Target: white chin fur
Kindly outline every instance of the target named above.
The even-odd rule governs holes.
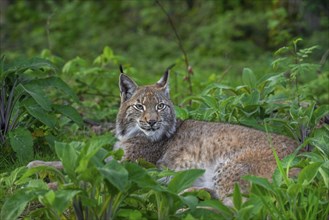
[[[148,139],[152,141],[156,141],[160,140],[163,136],[163,130],[161,128],[157,130],[153,131],[152,130],[150,131],[145,130],[140,128],[140,129],[145,135]]]

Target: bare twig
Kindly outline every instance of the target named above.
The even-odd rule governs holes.
[[[222,74],[219,80],[219,82],[223,82],[222,81],[226,75],[232,67],[231,65],[227,67]]]
[[[54,12],[47,17],[46,30],[47,37],[48,49],[50,50],[52,49],[52,45],[50,39],[50,22],[53,16],[54,16]]]
[[[192,95],[193,93],[191,77],[192,73],[193,75],[193,70],[189,63],[188,57],[183,45],[182,41],[174,24],[174,23],[169,14],[165,9],[159,0],[154,0],[161,9],[166,16],[175,34],[176,38],[178,42],[178,45],[183,54],[187,73],[184,79],[188,82],[189,86],[189,95]]]
[[[318,70],[317,69],[317,73],[320,74],[322,71],[324,65],[329,55],[329,49],[327,49],[325,53],[323,55],[320,62],[320,66]]]

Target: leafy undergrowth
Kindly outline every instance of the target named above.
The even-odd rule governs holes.
[[[116,62],[116,58],[109,48],[105,48],[102,55],[95,59],[93,65],[80,58],[69,61],[63,67],[62,72],[71,76],[62,76],[63,82],[57,78],[57,88],[66,90],[73,100],[68,103],[54,89],[47,93],[37,83],[56,78],[48,72],[40,78],[32,74],[35,69],[39,73],[52,66],[47,62],[42,61],[40,68],[35,68],[32,61],[20,71],[12,69],[15,74],[10,76],[8,71],[1,72],[6,79],[6,84],[2,84],[2,100],[14,99],[10,91],[16,91],[15,86],[35,86],[39,88],[36,93],[31,93],[29,89],[17,90],[25,93],[17,97],[16,106],[9,107],[22,116],[17,119],[3,120],[8,124],[18,121],[10,126],[11,130],[1,133],[5,147],[1,148],[2,153],[9,151],[11,156],[15,155],[22,160],[26,149],[37,151],[42,146],[50,146],[63,164],[64,170],[43,166],[28,169],[25,165],[10,172],[2,173],[0,177],[0,201],[1,211],[0,218],[5,220],[21,218],[32,219],[177,219],[326,219],[329,214],[329,136],[327,94],[322,94],[326,89],[324,81],[328,75],[328,71],[323,71],[310,82],[307,77],[320,67],[307,61],[308,56],[315,48],[298,49],[297,45],[300,40],[296,39],[292,45],[277,51],[278,58],[272,63],[278,73],[266,74],[260,79],[249,67],[244,69],[242,77],[243,85],[236,87],[220,84],[210,84],[200,95],[185,98],[176,109],[178,117],[183,119],[192,118],[241,124],[271,132],[281,133],[300,141],[300,146],[296,152],[280,161],[273,151],[278,167],[274,173],[271,181],[257,176],[245,176],[244,179],[250,183],[250,191],[247,195],[240,192],[239,185],[235,185],[232,196],[233,206],[227,207],[219,200],[211,198],[207,191],[199,190],[192,191],[188,190],[196,179],[203,174],[203,170],[190,170],[175,172],[168,170],[159,170],[155,166],[144,161],[132,162],[120,162],[123,152],[110,150],[115,140],[111,134],[93,135],[77,125],[81,122],[76,111],[59,111],[58,105],[66,106],[71,105],[88,116],[97,115],[99,120],[113,116],[117,107],[117,98],[107,101],[103,94],[115,94],[104,78],[111,79],[117,76],[105,68],[108,61]],[[18,145],[12,141],[15,134],[29,138],[29,145],[20,145],[21,149],[17,150]],[[57,122],[51,127],[40,112],[51,116]],[[75,97],[64,81],[68,83],[79,96]],[[28,80],[18,81],[22,84],[11,83],[28,75]],[[87,88],[93,88],[92,95],[86,95]],[[112,158],[107,164],[103,161],[110,156]],[[92,87],[94,82],[101,87]],[[318,88],[317,94],[311,88]],[[52,139],[46,138],[48,134],[52,135]],[[2,107],[9,102],[1,102]],[[297,171],[299,175],[289,175]]]
[[[41,166],[32,168],[20,167],[9,173],[1,174],[1,196],[9,197],[2,206],[1,213],[1,219],[16,219],[21,216],[30,219],[171,219],[262,219],[266,218],[275,219],[326,219],[329,213],[329,187],[328,176],[329,166],[328,135],[310,138],[305,141],[315,147],[314,151],[304,153],[299,156],[292,155],[278,162],[278,168],[274,174],[271,183],[266,179],[254,176],[248,176],[244,178],[252,184],[250,194],[242,195],[237,184],[232,195],[233,207],[225,207],[221,201],[211,198],[207,191],[182,192],[191,186],[195,180],[203,174],[203,170],[190,170],[175,172],[165,170],[161,171],[146,162],[140,161],[139,164],[128,162],[118,162],[123,152],[119,151],[107,151],[102,148],[114,138],[110,135],[104,135],[85,142],[55,143],[56,153],[63,163],[64,170],[60,171],[54,168]],[[292,178],[287,175],[293,166],[301,169],[297,178]],[[104,159],[109,156],[113,156],[109,163],[104,163]],[[169,183],[163,184],[163,179],[170,177]],[[50,184],[46,183],[45,178]]]

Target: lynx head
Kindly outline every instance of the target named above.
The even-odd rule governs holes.
[[[140,87],[131,79],[123,73],[122,68],[119,83],[121,98],[121,103],[116,122],[116,135],[119,140],[127,139],[138,136],[139,137],[144,137],[151,141],[159,141],[167,137],[171,137],[175,131],[176,127],[176,118],[174,108],[169,96],[169,87],[168,82],[169,70],[167,70],[161,79],[153,85],[141,86]]]

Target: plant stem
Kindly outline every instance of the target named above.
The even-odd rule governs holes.
[[[189,87],[189,95],[192,95],[193,93],[192,83],[191,78],[191,72],[190,72],[192,68],[190,67],[188,57],[186,52],[183,46],[182,40],[181,39],[175,26],[173,21],[168,13],[164,8],[162,4],[161,4],[159,0],[155,0],[155,2],[156,2],[167,17],[169,22],[178,42],[178,45],[182,53],[183,53],[185,65],[186,67],[186,75],[185,79],[187,80]]]

